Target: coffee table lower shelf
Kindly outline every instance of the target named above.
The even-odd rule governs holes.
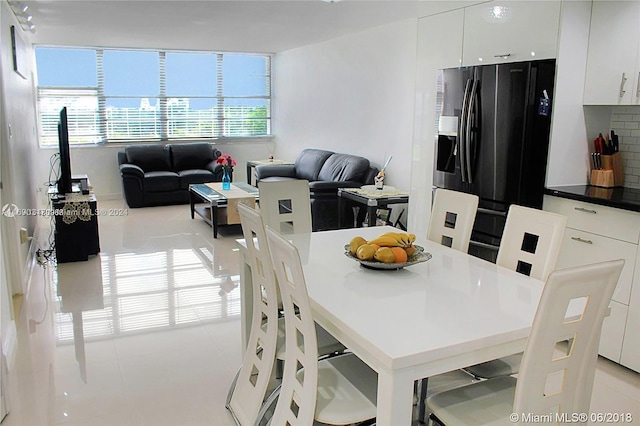
[[[213,238],[217,238],[218,230],[218,226],[224,226],[228,225],[227,223],[226,210],[227,206],[217,206],[203,205],[193,204],[192,207],[191,218],[194,219],[196,214],[202,218],[206,223],[212,226]],[[212,211],[215,216],[216,220],[212,220]]]

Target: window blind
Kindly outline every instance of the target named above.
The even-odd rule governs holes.
[[[36,61],[39,81],[38,100],[41,145],[57,145],[57,124],[60,108],[68,106],[70,144],[87,144],[146,141],[168,141],[184,139],[235,138],[267,136],[271,134],[271,57],[267,55],[209,52],[183,52],[158,50],[104,49],[36,47]],[[58,62],[64,53],[67,69],[75,70],[59,80],[54,74],[61,71]],[[96,81],[95,86],[85,87],[72,85],[74,81]]]

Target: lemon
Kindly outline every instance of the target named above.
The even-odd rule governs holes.
[[[385,263],[394,263],[395,261],[395,255],[391,249],[392,248],[386,247],[382,247],[376,251],[374,255],[374,259],[380,262]]]
[[[361,260],[366,260],[364,261],[372,260],[376,251],[375,247],[372,246],[368,244],[363,244],[358,248],[356,252],[356,256]]]
[[[355,236],[350,242],[349,247],[350,245],[350,250],[352,255],[356,255],[356,253],[359,247],[368,242],[362,237],[358,236]]]

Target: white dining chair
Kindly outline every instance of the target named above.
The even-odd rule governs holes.
[[[309,182],[305,180],[286,180],[288,181],[259,182],[259,199],[260,211],[265,225],[270,226],[284,234],[297,233],[310,233],[312,230],[312,223]]]
[[[249,261],[251,267],[253,304],[251,324],[248,341],[241,367],[231,386],[227,400],[226,406],[238,425],[253,425],[258,416],[269,387],[275,362],[279,327],[278,292],[264,228],[260,214],[253,209],[242,204],[238,204],[238,208]]]
[[[441,188],[436,188],[434,195],[432,209],[427,232],[427,239],[463,252],[467,254],[479,202],[479,197],[475,195]],[[419,394],[418,401],[425,402],[430,378],[424,378],[416,388],[416,393],[419,387]],[[419,404],[419,418],[424,419],[426,415],[424,403]],[[452,380],[450,386],[458,386],[466,381]]]
[[[540,300],[526,345],[518,378],[507,376],[498,377],[434,395],[427,399],[428,408],[431,412],[430,420],[443,425],[508,425],[529,423],[531,418],[548,419],[554,424],[567,415],[565,423],[570,423],[574,413],[589,413],[590,404],[602,323],[607,312],[609,303],[624,264],[623,259],[601,263],[554,271],[549,275]],[[571,340],[570,349],[566,352],[557,350],[558,343]],[[582,311],[576,315],[573,310],[577,308]]]
[[[435,192],[433,204],[428,228],[427,239],[466,253],[469,245],[472,230],[477,210],[479,199],[476,195],[438,188]]]
[[[274,364],[285,359],[284,318],[280,314],[282,310],[282,302],[277,286],[263,221],[259,212],[243,204],[239,204],[238,208],[249,261],[251,267],[253,303],[252,319],[247,346],[241,367],[235,377],[227,396],[226,407],[239,425],[253,425],[263,409],[263,403],[274,388]],[[343,352],[346,348],[323,329],[317,325],[318,343],[318,356],[323,357]]]
[[[555,267],[562,241],[567,220],[566,216],[517,205],[511,205],[508,214],[497,257],[496,264],[540,280],[545,281]],[[488,378],[509,375],[517,373],[522,357],[521,353],[472,366],[464,369],[477,378]]]
[[[376,417],[377,374],[352,353],[318,360],[317,349],[316,330],[298,250],[280,234],[268,226],[267,233],[272,260],[281,294],[285,312],[286,354],[282,386],[270,424],[274,425],[307,426],[317,422],[334,425],[350,424],[364,421]]]

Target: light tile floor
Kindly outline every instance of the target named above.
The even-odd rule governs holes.
[[[141,425],[150,426],[197,425],[224,426],[234,424],[224,405],[228,388],[241,361],[239,309],[239,264],[234,241],[241,236],[239,227],[221,227],[217,240],[212,239],[211,228],[198,218],[191,220],[188,205],[127,210],[126,216],[105,216],[99,218],[101,253],[88,261],[35,267],[18,321],[18,353],[9,378],[10,412],[2,426],[80,425],[84,426]],[[592,412],[632,413],[635,424],[640,424],[640,375],[601,358],[598,365],[592,404]],[[98,204],[101,209],[127,208],[123,201],[103,201]],[[444,378],[431,379],[430,389],[437,389]],[[49,231],[45,222],[41,238],[46,241]],[[454,372],[451,377],[464,380]]]

